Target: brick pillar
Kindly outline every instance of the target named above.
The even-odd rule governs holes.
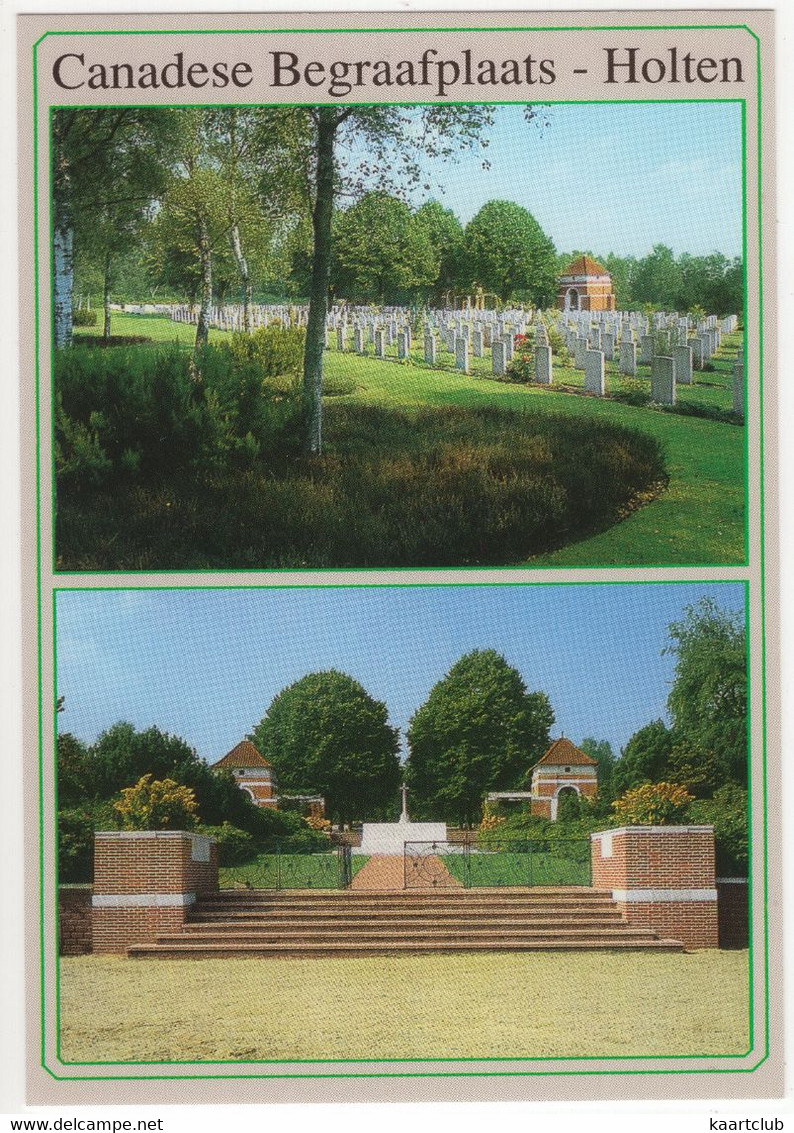
[[[184,831],[96,832],[93,899],[93,945],[95,953],[122,953],[130,944],[152,942],[161,934],[181,931],[189,908],[200,896],[218,889],[217,846],[213,838]]]
[[[636,826],[598,832],[591,835],[592,883],[594,888],[611,890],[614,899],[626,921],[632,926],[650,928],[664,938],[678,940],[688,949],[718,948],[717,891],[715,881],[714,831],[712,826],[674,826],[644,827]]]

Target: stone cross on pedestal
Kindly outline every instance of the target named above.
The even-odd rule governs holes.
[[[407,786],[404,782],[400,787],[402,798],[402,808],[399,821],[402,823],[409,823],[410,821],[407,809],[407,796],[408,790]]]

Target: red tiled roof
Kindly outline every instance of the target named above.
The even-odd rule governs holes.
[[[571,262],[562,274],[564,275],[585,276],[603,276],[609,274],[606,268],[596,260],[589,256],[583,255]]]
[[[575,746],[571,741],[564,737],[559,737],[550,747],[535,766],[546,764],[578,766],[592,765],[597,767],[597,761]]]
[[[212,766],[218,768],[269,767],[271,766],[250,741],[244,740],[239,743],[229,752]]]

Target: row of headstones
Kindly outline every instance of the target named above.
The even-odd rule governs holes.
[[[650,365],[655,355],[668,356],[678,350],[691,350],[694,369],[701,370],[721,345],[721,331],[717,328],[698,333],[690,339],[683,327],[678,329],[674,336],[668,331],[658,331],[654,334],[645,334],[640,337],[640,350],[639,363]],[[565,337],[566,344],[574,359],[574,369],[584,369],[584,353],[587,349],[603,351],[606,361],[615,360],[615,347],[619,350],[619,367],[621,372],[630,375],[636,374],[637,358],[637,347],[631,330],[624,329],[619,340],[612,331],[603,331],[598,328],[591,328],[586,336],[567,330]]]
[[[691,385],[693,369],[693,352],[690,346],[674,346],[671,355],[654,355],[651,360],[651,401],[664,405],[674,405],[676,401],[676,385]],[[581,365],[577,367],[584,370],[584,391],[600,396],[605,395],[605,354],[602,350],[585,349],[581,356]],[[733,368],[732,397],[734,413],[744,416],[744,367],[743,352],[740,350]],[[625,374],[636,374],[636,343],[624,342],[620,346],[621,356],[620,371]]]
[[[253,330],[266,327],[275,321],[286,327],[305,326],[308,318],[308,307],[269,306],[251,305],[250,310],[250,322]],[[235,332],[244,330],[244,314],[242,306],[229,306],[225,307],[211,307],[209,325],[221,330]],[[196,326],[199,316],[199,308],[183,304],[163,308],[168,314],[172,321]]]

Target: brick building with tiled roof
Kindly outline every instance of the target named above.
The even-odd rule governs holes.
[[[530,770],[530,792],[513,791],[491,792],[487,797],[489,801],[520,802],[528,803],[531,814],[556,820],[560,797],[567,792],[586,798],[594,798],[597,792],[597,761],[588,755],[563,736],[554,741],[538,762]]]
[[[566,311],[612,311],[616,309],[616,298],[613,292],[611,276],[605,267],[590,256],[583,255],[573,260],[558,278],[558,289],[557,304],[559,309]]]
[[[275,808],[279,805],[276,791],[276,779],[272,767],[251,742],[244,739],[212,766],[212,770],[230,770],[238,786],[249,794],[257,806]]]

